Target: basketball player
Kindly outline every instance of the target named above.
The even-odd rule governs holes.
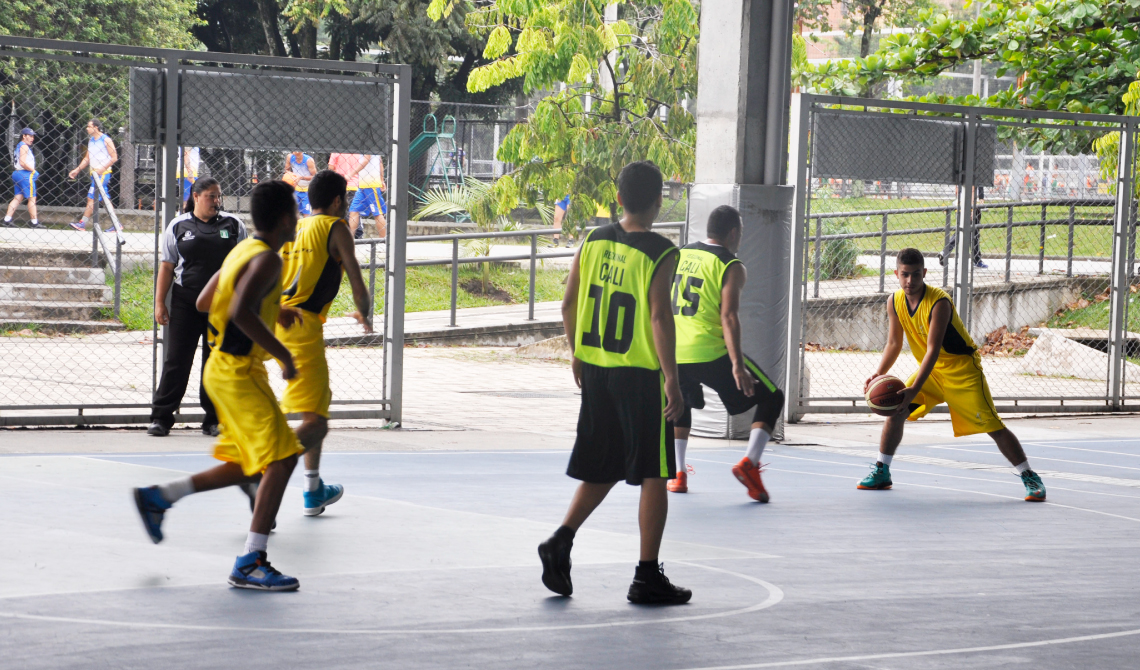
[[[351,203],[349,218],[349,225],[355,237],[362,238],[364,234],[361,215],[373,217],[376,227],[376,237],[382,239],[386,237],[386,226],[387,206],[383,194],[385,186],[384,175],[384,165],[380,154],[364,155],[366,161],[359,171],[359,187]]]
[[[728,205],[713,209],[708,219],[706,240],[682,248],[673,285],[673,308],[677,337],[677,359],[681,390],[686,407],[674,430],[678,475],[667,484],[670,492],[687,493],[686,449],[691,426],[691,410],[704,408],[703,384],[715,390],[731,416],[754,408],[748,448],[744,458],[732,468],[732,473],[746,488],[751,499],[767,504],[770,498],[761,480],[760,459],[782,408],[784,395],[753,361],[743,354],[738,313],[741,292],[746,280],[745,268],[735,255],[742,237],[742,222],[739,212]]]
[[[89,136],[86,155],[77,167],[69,172],[69,178],[75,179],[85,168],[89,168],[91,180],[84,212],[80,220],[69,224],[74,229],[82,232],[93,213],[96,197],[101,197],[96,183],[97,179],[105,192],[108,188],[113,164],[119,160],[114,143],[104,130],[102,122],[95,117],[87,122],[86,131]]]
[[[672,434],[671,422],[679,417],[683,408],[674,359],[674,325],[668,294],[678,251],[667,239],[649,230],[661,207],[662,176],[658,168],[648,161],[627,164],[618,177],[618,198],[625,211],[621,221],[591,231],[578,250],[569,274],[562,310],[567,337],[573,353],[572,373],[583,394],[576,440],[567,471],[568,476],[581,480],[561,527],[537,549],[543,565],[543,584],[563,597],[572,594],[570,551],[576,531],[620,479],[641,487],[639,522],[641,534],[640,560],[626,598],[636,604],[681,604],[691,599],[691,591],[672,585],[657,560],[668,509],[666,482],[675,469],[667,438]]]
[[[331,392],[323,329],[327,313],[341,286],[343,273],[347,273],[357,311],[354,315],[368,333],[372,332],[370,321],[370,298],[355,255],[355,246],[344,217],[347,206],[345,177],[331,170],[324,170],[313,177],[308,194],[315,214],[300,220],[294,241],[285,244],[281,252],[284,262],[281,316],[275,335],[290,351],[297,373],[288,383],[281,402],[284,413],[301,413],[302,423],[297,429],[297,437],[305,448],[305,468],[304,515],[317,516],[343,496],[343,486],[327,485],[320,479],[319,468],[322,441],[327,434]]]
[[[251,195],[251,217],[256,231],[233,249],[197,299],[198,310],[209,311],[212,353],[206,365],[203,381],[223,426],[213,455],[224,464],[195,475],[161,485],[134,489],[135,502],[147,532],[156,544],[163,539],[161,527],[165,512],[182,497],[198,492],[251,483],[261,476],[244,554],[237,557],[228,581],[234,587],[274,591],[296,590],[299,580],[280,573],[268,563],[267,540],[289,479],[302,448],[274,396],[263,361],[271,356],[280,361],[286,381],[297,374],[290,351],[274,337],[271,326],[277,318],[280,305],[282,260],[277,251],[296,234],[297,216],[292,187],[279,180],[256,185]]]
[[[889,489],[892,485],[889,466],[902,438],[906,420],[918,420],[943,401],[948,405],[956,438],[986,432],[1020,475],[1026,490],[1025,501],[1045,501],[1046,491],[1041,479],[1031,468],[1017,437],[1006,427],[998,415],[982,368],[980,354],[954,307],[948,294],[940,288],[925,284],[924,256],[916,249],[908,248],[898,252],[896,272],[900,287],[888,300],[886,305],[889,323],[888,341],[877,369],[866,381],[865,387],[876,377],[888,373],[899,355],[904,334],[915,357],[920,363],[919,369],[908,379],[899,410],[885,420],[878,459],[871,472],[858,485],[858,489]]]
[[[311,207],[307,192],[313,175],[317,172],[314,159],[301,151],[293,151],[289,155],[286,162],[286,172],[292,173],[295,192],[295,196],[299,211],[302,216],[307,216],[311,214]]]

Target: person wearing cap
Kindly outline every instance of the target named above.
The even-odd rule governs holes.
[[[3,227],[15,227],[13,216],[19,205],[26,199],[32,228],[41,228],[37,214],[35,181],[37,177],[36,168],[36,158],[32,148],[36,135],[35,131],[26,127],[21,130],[21,140],[17,145],[13,155],[13,161],[14,171],[12,176],[15,194],[9,205],[3,221]]]
[[[102,122],[95,117],[87,122],[86,131],[89,136],[86,155],[77,167],[69,172],[69,178],[74,179],[86,168],[90,170],[91,184],[87,193],[87,203],[81,220],[68,224],[74,229],[83,232],[94,210],[96,199],[99,194],[98,181],[105,192],[108,188],[113,164],[118,161],[118,155],[114,143],[109,136],[105,134]]]

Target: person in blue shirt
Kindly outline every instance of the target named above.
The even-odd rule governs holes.
[[[9,205],[3,221],[3,227],[14,227],[13,218],[15,211],[22,202],[26,200],[32,228],[37,228],[41,227],[38,221],[36,202],[36,189],[35,182],[38,175],[36,171],[36,158],[32,148],[36,135],[35,131],[30,128],[23,128],[21,132],[21,141],[17,145],[13,155],[13,161],[14,171],[12,176],[15,194]]]
[[[311,156],[300,151],[294,151],[289,154],[286,163],[286,172],[284,176],[284,180],[294,186],[294,194],[301,216],[311,216],[312,211],[308,196],[308,188],[313,176],[317,173],[315,161]]]

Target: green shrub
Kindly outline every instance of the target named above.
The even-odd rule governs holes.
[[[820,279],[842,279],[860,276],[857,261],[859,254],[859,248],[854,239],[848,239],[827,240],[822,243],[820,266]],[[823,235],[850,234],[851,230],[846,219],[842,220],[831,220],[824,224]]]

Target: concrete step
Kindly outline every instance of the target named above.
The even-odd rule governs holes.
[[[34,320],[20,320],[0,318],[0,331],[12,331],[17,333],[23,330],[31,330],[34,334],[80,333],[91,334],[112,331],[122,331],[126,328],[121,322],[115,321],[59,320],[46,319]]]
[[[23,283],[0,283],[0,303],[12,301],[62,301],[96,303],[105,303],[113,299],[113,288],[103,285]]]
[[[92,268],[90,249],[68,248],[61,248],[49,246],[0,246],[0,266],[44,267],[67,268]],[[100,264],[105,263],[100,256]]]
[[[35,321],[99,321],[104,315],[101,310],[109,311],[113,306],[108,303],[103,303],[72,301],[38,301],[16,300],[0,302],[0,320],[24,322]]]
[[[104,285],[106,276],[103,268],[79,267],[53,267],[43,266],[39,267],[14,265],[15,266],[0,266],[0,283],[57,284]]]

